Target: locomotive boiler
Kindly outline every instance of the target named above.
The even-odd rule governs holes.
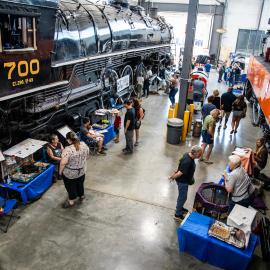
[[[81,117],[90,115],[97,109],[107,104],[111,97],[118,96],[127,97],[132,93],[138,70],[147,65],[157,65],[167,60],[170,49],[170,44],[172,37],[172,29],[162,17],[146,15],[144,9],[139,6],[129,6],[125,1],[115,0],[111,4],[103,5],[95,4],[88,0],[10,0],[0,2],[0,102],[0,142],[3,148],[27,137],[42,138],[58,127],[68,123],[73,127],[78,125]]]

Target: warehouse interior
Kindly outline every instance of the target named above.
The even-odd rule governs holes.
[[[61,269],[123,270],[158,269],[248,269],[269,270],[270,244],[270,165],[269,161],[260,172],[267,180],[255,179],[253,170],[247,177],[252,180],[263,206],[241,206],[238,215],[244,219],[233,227],[227,223],[233,210],[228,208],[233,192],[227,190],[224,174],[231,174],[228,170],[232,153],[238,149],[250,149],[250,164],[256,149],[256,140],[262,137],[270,154],[270,93],[269,89],[270,81],[270,0],[132,0],[128,1],[46,0],[0,0],[0,49],[1,59],[0,115],[2,120],[0,150],[1,175],[0,192],[0,225],[9,229],[0,233],[0,270]],[[35,144],[14,148],[26,139],[45,141],[49,134],[57,134],[66,151],[74,143],[68,138],[69,130],[80,138],[85,118],[89,117],[94,127],[96,118],[105,116],[100,125],[113,126],[114,134],[100,151],[97,139],[94,149],[90,143],[85,163],[84,193],[72,201],[66,182],[65,169],[61,170],[64,155],[60,156],[58,176],[52,171],[49,186],[40,191],[49,177],[34,185],[35,177],[25,184],[12,178],[7,168],[23,164],[18,158]],[[206,121],[202,110],[217,89],[221,98],[219,115],[222,115],[222,94],[235,91],[236,97],[245,96],[246,111],[237,130],[231,131],[234,112],[230,114],[227,123],[218,128],[220,118],[215,119],[212,154],[209,162],[195,158],[195,183],[188,184],[187,198],[183,206],[189,211],[179,220],[176,204],[181,194],[177,180],[169,177],[180,170],[184,153],[190,154],[194,146],[210,145],[202,135]],[[143,110],[139,138],[131,152],[127,151],[128,143],[125,116],[137,97]],[[209,229],[220,221],[230,232],[241,231],[246,237],[233,243],[212,235]],[[197,80],[203,81],[205,89],[201,101],[195,102],[193,83]],[[38,146],[39,152],[29,154],[31,159],[42,160],[48,154],[48,142]],[[234,71],[234,63],[241,65],[241,81],[222,77]],[[199,202],[200,189],[209,186],[214,195]],[[10,10],[15,5],[33,19],[26,20]],[[119,143],[115,138],[115,116],[121,117]],[[170,126],[170,119],[182,120],[179,137],[174,126]],[[178,90],[172,103],[170,92],[177,79]],[[64,20],[62,26],[50,24],[49,18]],[[219,195],[226,191],[226,206],[218,201]],[[248,226],[244,227],[248,218],[244,208],[254,215]],[[27,26],[27,35],[14,30],[23,29],[24,22]],[[143,77],[144,85],[138,92],[139,77]],[[9,211],[5,212],[9,202],[16,202]],[[11,27],[1,22],[7,18],[11,21]],[[1,38],[11,32],[12,40]],[[125,28],[130,27],[128,43]],[[148,94],[144,84],[150,80]],[[21,36],[20,47],[14,45]],[[101,132],[103,140],[110,134]],[[25,39],[33,45],[22,45]],[[88,21],[81,15],[88,13]],[[213,108],[206,117],[212,117]],[[136,38],[132,34],[139,28]],[[147,39],[139,41],[139,36],[143,36]],[[207,231],[204,235],[201,230],[206,227]],[[226,208],[226,212],[218,212],[222,208]],[[207,64],[211,66],[210,70],[205,69]],[[30,199],[35,192],[40,194]],[[15,167],[16,174],[22,172]],[[57,32],[54,27],[62,28]],[[150,76],[148,66],[152,69]]]

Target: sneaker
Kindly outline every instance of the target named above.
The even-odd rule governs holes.
[[[181,221],[185,218],[184,217],[183,215],[176,215],[175,213],[174,218],[176,221]]]
[[[135,147],[139,145],[139,142],[135,142],[134,147],[135,145]]]
[[[204,160],[204,163],[209,164],[213,164],[215,162],[208,160]]]
[[[102,151],[98,151],[97,154],[100,155],[105,155],[107,154],[103,151],[105,150],[100,150]]]
[[[127,152],[127,149],[125,148],[121,150],[123,151],[121,152]]]
[[[188,209],[187,209],[183,207],[182,210],[184,213],[188,213],[189,212]]]
[[[104,146],[103,145],[102,150],[107,151],[108,149],[108,148]]]
[[[127,150],[123,153],[126,155],[133,154],[133,151]]]
[[[231,130],[230,134],[233,134],[234,132],[234,130]]]
[[[226,129],[227,127],[228,126],[224,125],[223,129]]]

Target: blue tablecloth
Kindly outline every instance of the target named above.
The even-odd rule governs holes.
[[[215,266],[228,270],[245,270],[252,258],[253,253],[255,248],[257,244],[257,236],[253,234],[251,235],[248,247],[245,249],[239,249],[222,241],[208,235],[208,231],[211,225],[214,221],[214,219],[200,214],[195,212],[193,212],[187,219],[184,224],[179,227],[177,231],[179,243],[179,248],[181,252],[186,252],[194,256],[198,259],[209,263]]]
[[[108,143],[115,138],[116,134],[115,134],[113,125],[109,125],[106,129],[103,129],[103,131],[107,131],[103,133],[104,137],[104,144],[107,144]],[[101,130],[97,128],[93,128],[95,129],[94,130],[99,131]]]
[[[22,183],[13,181],[12,180],[10,184],[2,184],[1,183],[0,188],[6,188],[6,189],[20,193],[20,194],[23,204],[26,204],[31,201],[39,197],[52,185],[53,175],[55,169],[55,165],[50,165],[47,169],[35,178],[30,182],[26,183]]]

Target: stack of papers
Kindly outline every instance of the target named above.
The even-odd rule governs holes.
[[[243,148],[237,148],[231,153],[237,155],[241,157],[245,156],[248,152],[250,150]]]
[[[236,204],[227,219],[227,225],[240,229],[245,232],[246,240],[246,248],[248,245],[249,239],[251,234],[252,224],[255,218],[257,211],[253,209],[247,208],[240,205]]]

